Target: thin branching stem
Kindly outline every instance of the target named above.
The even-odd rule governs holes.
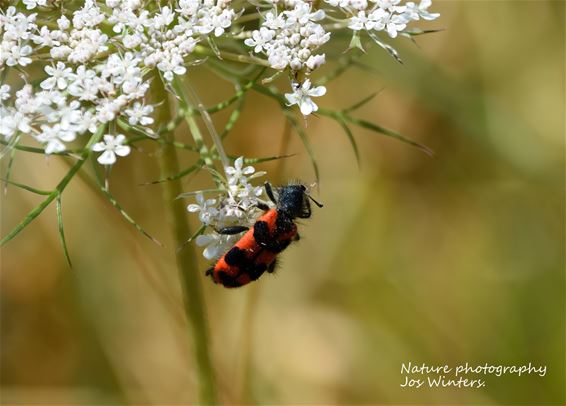
[[[268,67],[270,67],[269,61],[248,55],[244,55],[221,50],[217,53],[212,49],[199,45],[195,47],[194,52],[195,55],[215,57],[219,57],[223,59],[248,64],[258,65]]]
[[[202,134],[193,114],[190,114],[191,109],[192,110],[188,95],[183,83],[179,78],[174,78],[173,85],[177,93],[180,98],[181,108],[184,113],[184,116],[198,151],[205,164],[209,169],[214,170],[214,165],[211,153],[205,143]]]
[[[105,125],[101,125],[93,135],[92,135],[85,148],[81,153],[77,162],[71,167],[69,171],[56,187],[40,204],[30,211],[23,221],[19,223],[16,227],[0,240],[0,247],[12,239],[30,223],[41,214],[46,207],[54,200],[59,197],[66,187],[88,158],[92,146],[101,139],[105,129]]]
[[[201,117],[205,124],[213,141],[215,147],[221,162],[224,168],[227,168],[230,164],[219,135],[214,126],[209,114],[204,107],[202,102],[196,93],[193,87],[189,83],[185,82],[188,90],[187,94],[201,114]]]
[[[173,232],[175,247],[172,248],[175,254],[183,295],[185,311],[193,337],[196,366],[199,382],[199,396],[198,403],[207,405],[216,404],[216,395],[214,375],[210,353],[208,328],[205,305],[194,247],[190,244],[182,245],[191,234],[183,201],[175,198],[183,192],[180,178],[163,183],[163,196],[167,211],[167,217]],[[163,144],[159,158],[161,176],[165,178],[180,172],[180,168],[176,149],[172,144],[175,135],[171,132],[164,132],[161,136],[170,143]],[[160,78],[156,77],[153,82],[151,92],[154,101],[162,103],[156,108],[157,122],[169,122],[172,117],[169,95]]]

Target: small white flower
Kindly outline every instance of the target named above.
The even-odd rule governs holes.
[[[92,97],[88,97],[93,90],[95,94],[98,92],[98,88],[94,89],[88,89],[93,86],[95,81],[96,73],[93,69],[87,69],[84,65],[80,65],[77,69],[72,83],[69,85],[68,90],[71,95],[78,97],[84,100],[92,100]],[[86,92],[87,97],[84,96]]]
[[[208,234],[204,234],[197,237],[195,241],[197,245],[201,247],[205,246],[206,247],[203,252],[204,257],[209,260],[213,260],[218,258],[228,250],[240,237],[239,235],[221,235],[215,232],[213,232]]]
[[[2,125],[0,125],[0,135],[3,135],[5,139],[9,139],[18,132],[29,134],[31,131],[30,118],[18,111],[12,109],[8,110],[9,109],[0,108],[0,116]]]
[[[53,89],[56,85],[59,90],[63,90],[67,87],[68,81],[72,81],[75,77],[75,75],[72,71],[72,68],[67,68],[63,62],[57,62],[56,68],[52,66],[48,65],[44,67],[45,71],[50,77],[46,79],[40,84],[41,88],[46,90]]]
[[[245,45],[252,47],[254,47],[254,53],[260,53],[263,49],[268,50],[270,47],[270,43],[272,40],[275,32],[265,27],[261,27],[260,30],[254,30],[252,33],[252,38],[249,38],[244,41]]]
[[[238,183],[246,183],[246,176],[255,173],[255,168],[251,166],[242,167],[244,162],[243,157],[240,157],[235,160],[234,167],[229,166],[225,168],[225,171],[228,176],[228,185],[234,185]],[[241,181],[243,178],[243,182]]]
[[[152,124],[155,120],[150,116],[153,111],[153,106],[149,105],[145,106],[139,102],[135,102],[131,109],[125,109],[125,114],[129,117],[128,121],[130,125],[135,125],[139,123],[140,125],[145,126]]]
[[[101,100],[99,105],[96,107],[97,115],[98,120],[102,122],[108,122],[113,120],[119,112],[121,107],[117,100],[108,98],[106,98]]]
[[[96,130],[99,124],[98,121],[93,113],[89,111],[83,111],[81,117],[76,121],[75,126],[78,133],[83,133],[88,130],[91,133],[95,133]]]
[[[54,32],[51,32],[48,27],[44,26],[43,25],[39,31],[39,35],[35,35],[31,38],[35,44],[39,45],[40,48],[47,47],[59,46],[60,42],[54,38]]]
[[[428,12],[428,8],[431,6],[432,2],[431,0],[422,0],[418,6],[414,2],[410,2],[406,3],[406,10],[405,12],[409,19],[414,20],[418,20],[422,18],[429,21],[434,20],[441,15],[438,13],[432,13]]]
[[[400,0],[376,0],[377,5],[381,8],[385,10],[392,11],[394,11],[397,6],[400,2]]]
[[[170,57],[164,59],[157,64],[158,69],[163,72],[164,78],[168,81],[172,81],[174,74],[178,75],[182,75],[186,73],[186,68],[182,65],[184,61],[182,57],[178,54],[175,54]]]
[[[32,59],[28,57],[32,52],[31,46],[27,45],[22,46],[14,45],[10,49],[7,53],[6,64],[9,66],[14,66],[16,65],[25,66],[29,65],[32,61]]]
[[[139,33],[135,33],[133,34],[125,35],[123,39],[123,44],[126,48],[131,49],[138,47],[142,42],[145,38]]]
[[[219,213],[217,209],[213,207],[216,203],[216,199],[205,199],[201,193],[196,195],[197,204],[191,204],[186,207],[189,212],[199,212],[199,220],[204,224],[209,225],[213,223],[216,219]]]
[[[10,86],[6,84],[0,86],[0,102],[1,102],[10,98]]]
[[[391,14],[384,21],[388,35],[392,38],[396,38],[399,32],[405,29],[408,21],[407,17],[404,15]]]
[[[301,113],[306,116],[318,110],[318,106],[312,101],[311,97],[318,97],[323,96],[326,92],[326,88],[322,86],[315,87],[311,89],[311,81],[308,79],[301,84],[293,83],[294,92],[292,93],[285,94],[289,106],[296,104],[299,105]]]
[[[154,27],[158,29],[164,26],[168,26],[173,20],[175,16],[175,13],[167,6],[165,6],[161,11],[161,13],[159,13],[154,17],[153,21]]]
[[[45,6],[46,4],[46,0],[23,0],[23,2],[26,6],[26,9],[30,10],[35,8],[37,6]]]
[[[124,144],[127,138],[122,134],[115,136],[109,134],[103,135],[103,141],[95,144],[92,148],[93,151],[98,152],[103,152],[97,159],[98,162],[103,165],[111,165],[115,163],[117,158],[116,157],[117,155],[123,157],[129,155],[131,148]]]
[[[66,142],[70,142],[74,140],[76,136],[74,132],[63,129],[58,123],[53,126],[41,125],[41,131],[36,137],[37,140],[45,145],[45,154],[49,155],[55,152],[60,152],[66,149],[65,145],[62,141]]]
[[[316,69],[321,66],[325,63],[325,54],[320,54],[322,55],[312,55],[307,59],[306,64],[306,65],[311,71]]]
[[[67,17],[63,15],[57,21],[58,26],[60,30],[64,31],[68,29],[70,26],[70,21]]]
[[[287,47],[283,46],[273,46],[270,50],[268,57],[268,61],[273,69],[279,70],[283,70],[289,65],[291,57],[290,53]]]

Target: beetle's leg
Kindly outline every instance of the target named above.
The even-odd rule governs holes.
[[[228,227],[224,227],[216,230],[219,234],[226,235],[234,235],[249,230],[249,227],[243,226],[230,226]]]
[[[273,193],[272,187],[270,183],[268,182],[266,182],[264,186],[267,195],[272,202],[277,205],[277,202]]]
[[[268,205],[260,202],[259,201],[256,205],[256,207],[257,207],[262,210],[265,211],[267,211],[271,208]]]
[[[272,263],[268,266],[267,272],[270,273],[276,272],[275,271],[277,264],[277,259],[274,259]]]

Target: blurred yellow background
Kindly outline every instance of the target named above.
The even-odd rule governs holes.
[[[374,45],[360,62],[377,70],[353,68],[330,84],[319,106],[341,110],[380,88],[380,94],[355,114],[427,144],[436,152],[432,159],[417,149],[360,128],[353,130],[361,152],[360,167],[340,126],[324,117],[310,117],[307,128],[320,168],[320,192],[316,197],[326,205],[300,226],[303,239],[284,252],[278,272],[241,289],[228,290],[203,279],[219,395],[224,404],[564,404],[564,71],[564,3],[560,1],[435,1],[433,7],[442,17],[422,28],[445,28],[442,32],[416,38],[419,48],[402,38],[395,42],[405,63],[402,67]],[[139,186],[159,178],[154,145],[145,142],[127,158],[119,160],[109,177],[112,192],[132,217],[167,247],[156,246],[123,220],[115,209],[78,177],[63,195],[63,213],[73,269],[67,268],[58,237],[55,207],[51,207],[2,250],[1,293],[2,329],[0,363],[2,404],[193,404],[196,379],[170,239],[159,185]],[[488,376],[485,389],[402,389],[401,363],[408,361],[432,364],[547,364],[547,376]],[[243,115],[225,144],[231,156],[277,156],[285,121],[276,103],[258,93],[249,93]],[[68,168],[60,159],[17,153],[13,179],[42,189],[54,186]],[[295,177],[314,182],[310,161],[298,137],[292,136],[288,149],[295,157],[257,167],[271,173],[276,184]],[[41,199],[12,187],[2,199],[2,236],[15,226]],[[207,105],[230,96],[231,87],[201,66],[191,69],[192,84]],[[186,191],[211,186],[208,174],[184,179]],[[195,153],[180,151],[183,168],[195,163]],[[229,112],[214,115],[215,125],[222,129]],[[180,140],[191,142],[184,126],[176,133]],[[209,264],[199,256],[203,273]]]

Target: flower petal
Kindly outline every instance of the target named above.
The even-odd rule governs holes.
[[[196,246],[204,246],[209,244],[217,239],[213,234],[202,234],[204,235],[200,235],[195,239],[195,243],[198,245]]]
[[[187,210],[190,212],[196,212],[201,210],[201,207],[199,205],[195,204],[190,204],[187,206]]]
[[[243,165],[243,157],[238,157],[235,162],[235,166],[236,170],[241,170]]]
[[[111,165],[115,163],[116,161],[116,156],[114,152],[109,150],[106,150],[99,156],[97,160],[100,164],[105,165]]]
[[[116,154],[123,157],[129,155],[130,151],[131,153],[131,149],[129,146],[121,145],[119,146],[117,146],[114,150]]]
[[[316,106],[310,99],[306,99],[301,103],[300,108],[301,113],[305,116],[310,115],[314,109],[313,106],[316,107]]]
[[[314,97],[318,97],[322,96],[326,94],[326,87],[324,86],[318,86],[309,91],[309,96]]]
[[[92,151],[98,152],[103,151],[106,149],[106,144],[103,142],[98,142],[92,146]]]

